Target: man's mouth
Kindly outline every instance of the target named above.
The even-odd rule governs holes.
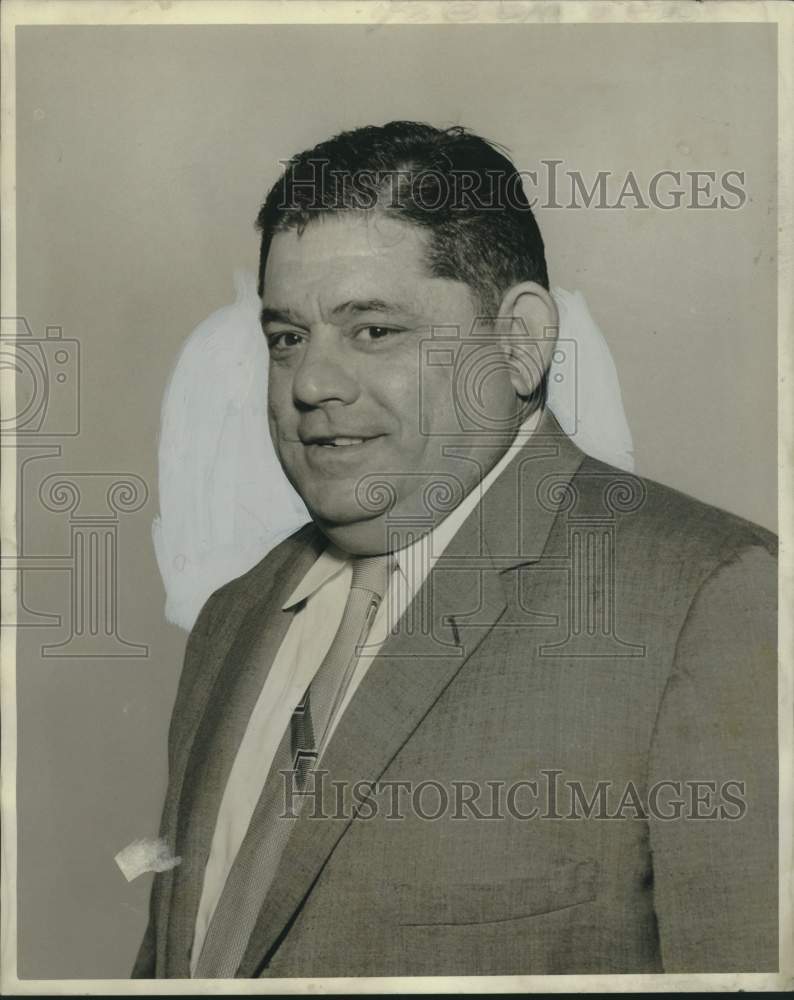
[[[367,436],[367,437],[347,435],[317,436],[303,440],[305,445],[312,445],[324,448],[340,448],[360,446],[374,439],[380,435]]]
[[[312,442],[323,447],[344,447],[363,444],[366,439],[361,437],[354,437],[340,436],[336,437],[318,439]]]

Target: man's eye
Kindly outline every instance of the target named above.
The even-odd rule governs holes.
[[[390,335],[398,333],[400,329],[383,326],[373,325],[369,325],[358,329],[357,334],[358,338],[370,342],[386,339]]]
[[[301,343],[303,339],[301,335],[293,332],[286,331],[271,334],[267,336],[267,340],[268,346],[271,351],[289,349],[297,346]]]

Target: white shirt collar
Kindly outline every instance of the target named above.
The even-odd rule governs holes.
[[[542,410],[534,411],[520,427],[513,441],[504,454],[488,473],[434,529],[411,544],[393,553],[398,568],[405,577],[418,566],[423,567],[421,576],[425,577],[468,516],[475,508],[489,488],[526,443],[538,425]],[[288,610],[310,597],[337,575],[351,569],[349,555],[330,543],[321,554],[282,606],[282,610]],[[423,558],[419,558],[420,545],[422,553],[430,553]]]

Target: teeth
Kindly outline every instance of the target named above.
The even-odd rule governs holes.
[[[336,438],[331,442],[335,446],[342,446],[355,445],[363,443],[364,438]]]
[[[316,443],[324,447],[340,447],[363,444],[366,439],[358,437],[338,437],[332,439],[318,440]]]

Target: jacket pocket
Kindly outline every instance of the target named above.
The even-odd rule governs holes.
[[[596,861],[570,859],[547,864],[538,873],[489,882],[450,883],[446,882],[400,883],[396,886],[400,926],[415,926],[485,924],[537,916],[591,901],[597,897],[598,867]]]

